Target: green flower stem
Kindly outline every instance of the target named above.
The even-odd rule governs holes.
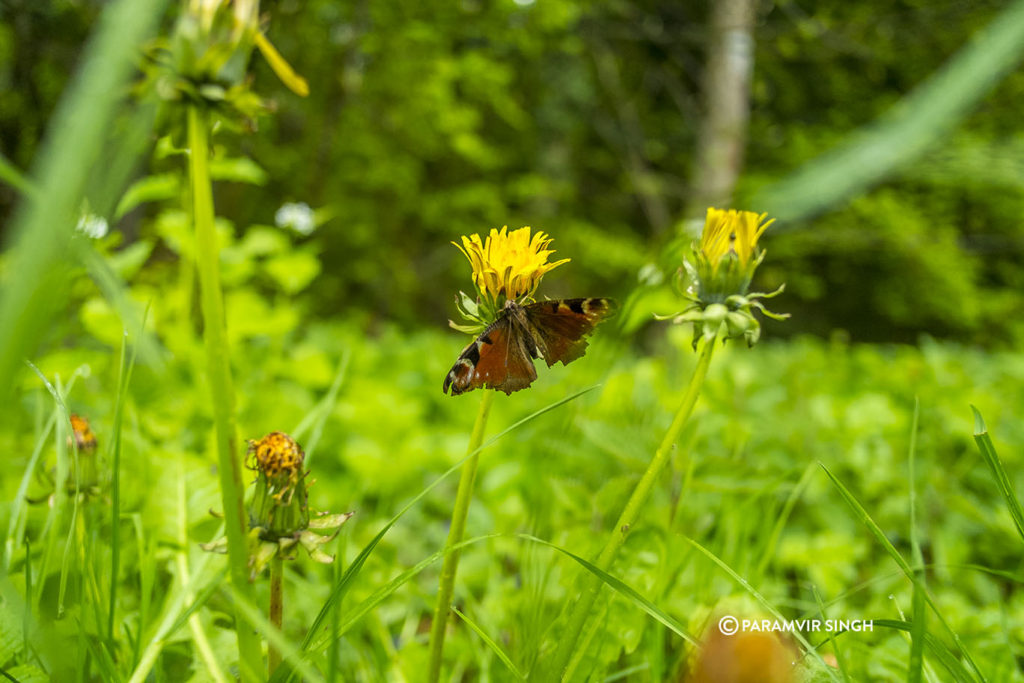
[[[682,401],[670,426],[647,468],[630,497],[603,549],[593,564],[606,573],[610,568],[615,556],[635,524],[652,489],[664,469],[678,436],[690,417],[701,390],[710,362],[716,338],[706,339],[693,374]],[[562,681],[570,680],[583,652],[576,653],[576,646],[599,592],[601,585],[600,577],[588,572],[584,578],[581,594],[570,613],[568,623],[555,654],[555,671],[560,672]]]
[[[279,550],[270,561],[270,585],[269,618],[270,622],[278,631],[282,631],[283,617],[283,594],[282,589],[283,567],[283,558]],[[272,676],[281,662],[281,652],[271,644],[268,644],[268,678]]]
[[[209,146],[207,134],[207,120],[195,106],[188,108],[189,166],[196,237],[196,258],[200,284],[208,378],[215,426],[220,485],[228,546],[228,557],[231,583],[240,596],[251,601],[252,591],[248,576],[248,546],[246,536],[241,462],[237,454],[233,387],[224,318],[224,305],[219,272],[219,252],[216,239],[211,180],[208,165]],[[236,620],[240,670],[243,681],[258,680],[256,663],[261,661],[260,647],[255,633],[239,613]]]
[[[460,554],[460,550],[451,550],[446,552],[441,573],[439,591],[433,617],[430,638],[430,658],[428,678],[429,683],[437,683],[440,677],[445,636]],[[468,511],[472,496],[479,459],[479,454],[475,454],[463,465],[446,545],[447,550],[460,543],[463,539]],[[484,390],[478,414],[472,432],[467,452],[472,452],[478,449],[482,442],[489,413],[494,397],[494,391]]]

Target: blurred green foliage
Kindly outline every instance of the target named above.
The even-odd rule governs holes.
[[[232,181],[218,187],[217,208],[240,230],[250,224],[269,224],[284,201],[304,202],[323,211],[322,271],[309,305],[318,312],[357,310],[406,324],[443,321],[464,271],[449,240],[496,226],[531,224],[554,235],[559,253],[581,263],[552,292],[624,295],[661,246],[682,228],[699,106],[705,6],[686,4],[552,1],[421,5],[411,12],[403,2],[284,1],[262,5],[269,18],[268,36],[311,85],[305,100],[288,93],[260,58],[252,61],[260,91],[272,93],[276,115],[258,120],[258,133],[220,136],[267,172],[263,191]],[[773,268],[764,268],[762,290],[788,280],[792,321],[773,334],[845,330],[856,340],[915,340],[920,332],[993,346],[1024,338],[1018,311],[1024,309],[1024,231],[1019,220],[1024,204],[1018,148],[1023,144],[1016,104],[1024,89],[1024,75],[1017,69],[936,147],[866,194],[809,221],[781,225],[768,241]],[[799,3],[787,0],[762,8],[756,30],[756,55],[747,164],[735,204],[742,209],[750,196],[868,125],[953,56],[999,9],[1002,3]],[[11,2],[0,23],[0,82],[7,94],[0,109],[0,150],[22,168],[27,168],[47,118],[97,10],[97,2]],[[146,208],[121,218],[117,227],[133,242],[154,215]],[[0,217],[10,213],[15,193],[0,189]]]
[[[476,397],[443,397],[440,383],[466,338],[444,328],[454,292],[468,287],[468,269],[449,241],[499,224],[532,224],[555,235],[558,254],[574,260],[545,281],[541,294],[629,294],[640,271],[681,227],[696,120],[705,7],[679,4],[553,1],[408,7],[398,2],[266,2],[270,38],[312,86],[304,101],[287,93],[261,61],[252,63],[263,93],[277,87],[275,116],[259,119],[256,131],[218,130],[213,161],[223,279],[242,438],[286,429],[306,447],[314,508],[357,511],[338,539],[339,567],[288,565],[286,637],[297,643],[327,597],[332,581],[389,519],[463,453]],[[883,184],[814,220],[770,230],[760,288],[790,283],[778,307],[797,314],[784,326],[766,324],[766,342],[753,351],[730,345],[716,358],[694,420],[612,572],[698,634],[715,609],[755,610],[753,598],[685,539],[704,545],[791,618],[815,614],[824,600],[830,617],[898,619],[911,608],[911,586],[817,467],[820,461],[844,483],[905,557],[911,556],[906,453],[915,397],[922,403],[917,456],[917,528],[930,588],[942,613],[990,680],[1018,680],[1024,644],[1019,538],[991,477],[970,439],[970,402],[985,415],[1015,490],[1024,490],[1018,407],[1024,399],[1024,361],[994,347],[1023,339],[1019,98],[1024,76],[1015,72],[940,146]],[[1,432],[1,526],[84,556],[65,553],[37,576],[42,549],[6,539],[0,615],[0,665],[21,680],[70,678],[87,663],[102,678],[127,677],[159,632],[183,564],[214,588],[196,614],[218,654],[232,652],[231,597],[216,584],[221,566],[196,547],[217,534],[218,479],[211,466],[212,418],[207,399],[180,130],[153,134],[151,154],[128,187],[104,187],[120,199],[97,203],[115,228],[97,241],[76,236],[67,273],[72,287],[32,362],[67,396],[68,408],[90,418],[104,454],[111,435],[123,327],[141,351],[125,403],[121,482],[123,512],[115,639],[98,646],[88,632],[93,584],[107,589],[110,525],[103,496],[82,503],[82,536],[69,534],[43,502],[64,444],[51,398],[36,374],[20,372]],[[485,452],[467,535],[500,534],[466,547],[456,594],[460,609],[505,649],[520,669],[531,669],[559,640],[559,611],[577,586],[579,567],[558,553],[515,536],[526,532],[590,558],[667,426],[694,359],[683,327],[625,340],[608,324],[579,362],[541,373],[532,390],[496,400],[491,433],[586,386],[603,386],[515,431]],[[869,123],[954,54],[999,8],[995,1],[937,5],[779,1],[760,17],[748,163],[739,196],[751,196]],[[7,1],[0,22],[0,150],[18,168],[29,168],[48,116],[101,3]],[[416,680],[424,665],[436,567],[424,571],[351,626],[339,649],[345,680]],[[679,641],[626,600],[604,601],[585,666],[599,678],[633,670],[637,680],[664,680],[679,672],[687,655]],[[381,586],[442,548],[456,482],[451,478],[408,512],[373,553],[342,604],[342,618]],[[903,679],[910,645],[894,630],[838,638],[851,680]],[[457,625],[447,653],[468,680],[505,680],[508,672],[470,629]],[[184,625],[164,643],[153,675],[156,680],[201,680],[205,668]],[[0,220],[9,225],[15,190],[0,184]],[[809,656],[801,661],[811,680],[827,679],[825,666]],[[953,653],[950,638],[930,620],[928,632]],[[31,591],[39,594],[38,611],[17,609]]]
[[[701,404],[649,506],[612,572],[699,634],[713,609],[754,610],[752,598],[684,540],[691,537],[719,556],[790,618],[817,613],[817,592],[831,617],[893,619],[910,610],[910,585],[838,495],[816,463],[824,463],[854,493],[900,552],[909,557],[907,448],[914,398],[922,400],[917,456],[918,526],[930,588],[954,629],[993,681],[1009,675],[1024,648],[1024,631],[1011,617],[1023,608],[1017,531],[971,438],[970,401],[984,411],[1016,491],[1024,490],[1021,431],[1013,410],[1024,398],[1024,366],[1019,355],[983,353],[944,343],[874,348],[800,338],[785,344],[766,342],[753,351],[730,345],[715,359]],[[596,549],[665,428],[694,362],[686,329],[679,327],[651,357],[640,358],[616,341],[599,336],[583,361],[541,375],[532,390],[495,401],[493,432],[578,388],[601,382],[602,388],[510,434],[485,452],[467,535],[500,534],[465,550],[456,593],[459,606],[501,644],[520,668],[529,669],[559,636],[551,627],[580,568],[555,552],[513,537],[526,532],[588,557]],[[293,328],[283,323],[237,333],[234,349],[241,434],[255,438],[276,427],[301,435],[312,471],[311,502],[315,509],[356,511],[337,547],[347,565],[388,519],[464,450],[475,402],[442,396],[439,383],[460,345],[451,332],[405,332],[389,322],[368,340],[359,322],[315,321]],[[211,414],[195,383],[202,350],[155,309],[156,331],[175,352],[163,370],[137,366],[127,402],[122,473],[123,510],[138,526],[125,540],[119,621],[150,634],[172,578],[179,514],[186,517],[189,548],[214,536],[219,522],[207,512],[220,504],[210,460]],[[437,585],[429,569],[356,623],[341,645],[344,679],[384,680],[401,672],[412,681],[427,659],[424,625]],[[386,582],[442,547],[456,481],[452,477],[407,514],[377,548],[343,604],[343,616]],[[674,672],[682,663],[681,644],[632,604],[611,600],[587,665],[611,674],[645,662]],[[87,334],[76,348],[52,351],[38,363],[50,380],[87,367],[68,400],[70,409],[89,416],[103,449],[110,430],[117,365],[114,344]],[[0,448],[11,455],[0,484],[10,500],[51,407],[37,377],[25,374],[9,430],[0,433]],[[854,681],[901,678],[908,645],[899,634],[876,627],[874,633],[842,636],[848,674]],[[288,564],[286,633],[298,640],[326,597],[333,569],[300,562]],[[447,652],[470,675],[506,680],[499,663],[470,630],[457,626]],[[75,653],[74,602],[63,620],[51,622],[57,579],[50,577],[40,620],[57,641]],[[227,603],[218,594],[199,611],[214,642],[225,639]],[[189,641],[175,638],[158,666],[169,676],[179,657],[183,677],[194,654]],[[29,536],[39,533],[46,506],[29,506]],[[131,568],[149,563],[154,575],[141,589]],[[320,404],[341,371],[343,379],[336,403]],[[14,549],[10,581],[23,582],[21,554]],[[104,525],[99,520],[93,550],[102,568]],[[92,306],[78,313],[86,329],[97,329]],[[187,476],[186,508],[176,507],[177,485]],[[30,496],[45,495],[45,485],[33,478]],[[781,523],[782,509],[793,494],[796,503]],[[323,423],[316,438],[310,421]]]

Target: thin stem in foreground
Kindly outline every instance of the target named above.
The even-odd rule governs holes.
[[[277,552],[271,560],[270,567],[270,588],[269,611],[269,621],[278,631],[282,631],[283,617],[283,592],[282,588],[283,570],[283,559],[280,552]],[[281,662],[281,652],[272,644],[268,644],[268,677],[272,676]]]
[[[660,445],[629,499],[602,551],[593,564],[604,572],[608,571],[616,554],[636,522],[651,491],[668,461],[676,440],[691,414],[698,398],[709,366],[716,337],[704,342],[694,373],[678,410]],[[598,576],[588,572],[584,577],[580,596],[571,611],[566,628],[555,654],[553,671],[557,672],[563,681],[570,680],[580,659],[581,652],[576,652],[576,645],[599,593],[601,582]]]
[[[228,557],[231,583],[239,594],[251,601],[252,591],[248,576],[248,549],[246,536],[241,462],[237,454],[233,387],[224,319],[224,304],[219,271],[219,253],[216,240],[211,179],[208,166],[209,145],[207,135],[207,120],[195,106],[188,108],[189,166],[196,238],[195,252],[200,284],[208,378],[215,426],[220,485],[228,546]],[[239,654],[239,667],[243,681],[258,680],[256,663],[262,659],[256,634],[238,614],[236,624]]]
[[[437,683],[440,677],[445,637],[457,569],[461,550],[455,549],[446,554],[441,573],[439,591],[433,617],[430,638],[430,658],[429,671],[427,680],[431,683]],[[446,548],[452,548],[463,540],[467,515],[472,496],[480,453],[476,453],[464,464],[461,473]],[[484,390],[480,406],[467,451],[471,453],[477,450],[481,445],[490,409],[495,392]]]

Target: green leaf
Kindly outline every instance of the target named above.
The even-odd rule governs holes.
[[[11,610],[5,605],[0,608],[0,665],[10,661],[22,648],[24,643],[22,637],[22,620]]]
[[[315,255],[306,251],[290,251],[273,257],[264,264],[264,268],[268,275],[288,294],[295,294],[304,289],[319,275],[321,268],[319,260]]]
[[[21,664],[6,670],[8,676],[19,683],[48,683],[53,679],[44,672],[35,666],[30,664]]]
[[[975,407],[971,405],[975,421],[974,438],[981,454],[991,470],[997,486],[1012,517],[1019,535],[1024,539],[1024,512],[1012,484],[990,439],[986,425],[981,414]]]
[[[96,339],[115,349],[120,345],[122,337],[122,322],[121,318],[105,299],[99,297],[95,297],[86,301],[82,306],[79,313],[82,323],[88,332]],[[134,301],[129,304],[134,308]]]
[[[124,248],[109,255],[107,261],[112,270],[121,278],[125,280],[131,279],[147,261],[155,246],[153,242],[146,240],[137,240]]]
[[[245,183],[260,186],[266,184],[268,177],[266,171],[252,160],[246,157],[232,157],[230,158],[215,158],[210,160],[209,167],[209,173],[213,180]]]
[[[181,194],[181,182],[178,173],[164,173],[145,177],[132,184],[121,198],[114,212],[114,219],[117,220],[143,203],[174,199]]]
[[[272,306],[261,296],[250,289],[240,289],[225,295],[225,309],[228,335],[232,344],[246,338],[263,336],[278,337],[292,331],[299,323],[299,314],[295,308],[283,306]]]
[[[250,257],[262,257],[280,253],[286,251],[289,247],[290,243],[284,232],[277,228],[261,225],[253,225],[248,228],[238,246],[241,252]]]

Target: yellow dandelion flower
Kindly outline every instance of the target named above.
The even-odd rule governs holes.
[[[482,297],[487,299],[493,309],[498,310],[501,304],[501,299],[518,301],[531,297],[545,274],[571,259],[564,259],[549,263],[548,258],[555,252],[548,248],[553,240],[545,233],[539,230],[531,236],[529,226],[509,232],[506,225],[500,230],[492,229],[485,240],[477,234],[462,238],[462,245],[452,242],[464,254],[471,264],[473,281]]]
[[[736,255],[741,267],[745,269],[753,258],[758,240],[763,232],[775,219],[765,221],[767,214],[758,214],[748,211],[728,210],[709,208],[700,243],[700,249],[715,271],[727,254],[732,253]]]

